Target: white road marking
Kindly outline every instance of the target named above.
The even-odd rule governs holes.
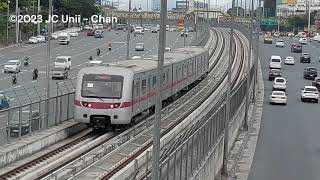
[[[76,77],[72,77],[71,79],[76,79]]]
[[[5,117],[7,116],[5,115],[1,115],[0,118]]]

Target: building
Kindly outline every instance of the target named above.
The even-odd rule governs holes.
[[[282,16],[286,16],[293,15],[306,14],[308,10],[308,3],[309,5],[310,11],[319,11],[320,9],[320,0],[294,0],[296,1],[291,0],[291,3],[289,3],[279,4],[277,7],[278,10],[276,11]],[[286,0],[288,1],[290,0]]]
[[[160,11],[160,0],[152,0],[152,11]]]
[[[277,0],[265,0],[263,2],[263,11],[264,15],[262,16],[267,17],[274,17],[276,14],[276,7],[277,3],[280,0],[275,1]]]
[[[173,9],[177,12],[187,12],[189,8],[189,0],[185,1],[186,0],[177,0],[176,3],[176,8]]]

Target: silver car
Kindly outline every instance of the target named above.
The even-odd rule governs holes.
[[[144,51],[144,43],[137,43],[135,47],[135,51]]]
[[[11,72],[20,72],[21,70],[21,61],[19,60],[11,60],[9,61],[8,61],[4,67],[4,73]]]
[[[52,79],[67,79],[68,75],[68,69],[66,68],[60,67],[56,67],[52,72]]]

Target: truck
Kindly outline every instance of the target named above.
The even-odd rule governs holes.
[[[273,40],[272,38],[272,34],[270,32],[266,32],[268,33],[265,33],[264,38],[264,43],[267,44],[272,44]]]
[[[66,45],[70,43],[70,34],[68,32],[64,32],[60,34],[59,37],[59,44],[65,44]]]

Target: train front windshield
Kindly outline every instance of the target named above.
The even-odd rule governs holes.
[[[123,78],[122,76],[114,75],[110,75],[92,74],[88,74],[83,76],[82,85],[81,96],[87,98],[100,98],[117,99],[121,99],[122,95],[123,82]]]

